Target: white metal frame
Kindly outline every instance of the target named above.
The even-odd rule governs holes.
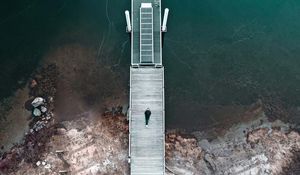
[[[131,65],[133,65],[133,39],[134,37],[133,36],[135,32],[134,31],[134,27],[133,22],[134,24],[133,12],[134,8],[133,10],[133,1],[135,0],[131,0],[131,17],[132,21],[131,19],[132,23],[132,27],[131,38]]]
[[[154,62],[154,46],[153,35],[153,21],[154,23],[153,16],[153,10],[152,3],[142,3],[140,9],[140,64],[153,64]],[[151,35],[151,42],[152,40],[151,44],[142,44],[142,40],[142,35],[146,35],[142,33],[142,24],[151,24],[151,34],[147,34],[147,35]],[[147,56],[151,56],[151,59],[152,63],[143,63],[142,60],[142,46],[145,45],[151,45],[151,55],[145,55]],[[142,14],[151,14],[151,18],[145,18],[147,19],[151,19],[151,23],[142,23]],[[142,9],[146,9],[151,9],[151,12],[147,13],[142,13]],[[143,39],[144,40],[150,40],[150,39]]]
[[[160,29],[160,66],[162,66],[163,65],[162,60],[162,33]],[[159,8],[160,14],[161,14],[161,4],[159,4]],[[161,19],[161,15],[160,16],[160,20],[159,18],[160,24],[160,26],[162,26]]]

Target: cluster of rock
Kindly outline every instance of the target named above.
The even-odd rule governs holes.
[[[166,141],[165,145],[166,149],[166,163],[167,169],[170,173],[179,174],[193,174],[193,172],[199,172],[204,171],[194,165],[200,165],[204,163],[203,160],[204,153],[202,149],[198,146],[197,141],[196,139],[191,137],[189,138],[183,136],[179,133],[173,132],[171,132],[166,135]],[[181,167],[186,167],[183,169],[179,168]]]
[[[171,158],[171,157],[179,155],[179,156],[183,156],[191,158],[192,159],[190,160],[199,159],[203,156],[201,148],[200,149],[197,145],[197,140],[194,138],[183,138],[180,134],[172,133],[168,133],[166,137],[166,158]]]
[[[51,168],[51,164],[47,163],[47,161],[38,161],[36,164],[37,167],[42,166],[47,169],[50,169]]]
[[[33,112],[32,112],[35,117],[38,117],[45,113],[46,113],[47,109],[44,104],[45,104],[46,100],[41,97],[37,97],[32,101],[31,105],[34,107]]]
[[[120,106],[118,106],[114,107],[116,106],[111,107],[111,109],[107,107],[104,108],[104,111],[103,116],[115,116],[122,115],[126,115],[127,111],[127,109],[126,109],[122,106],[118,105]]]
[[[55,132],[54,118],[53,117],[54,102],[53,98],[56,92],[55,88],[56,84],[57,72],[55,65],[48,65],[37,72],[34,78],[30,81],[29,85],[30,91],[29,95],[32,97],[27,101],[31,101],[30,106],[32,107],[25,106],[27,109],[32,111],[33,118],[31,120],[29,124],[29,131],[25,133],[25,137],[22,143],[15,145],[10,151],[5,153],[1,156],[0,163],[0,173],[8,174],[17,170],[19,166],[19,163],[26,162],[26,163],[35,164],[39,161],[40,157],[40,153],[45,151],[44,145]]]
[[[265,175],[270,174],[274,175],[285,174],[300,174],[300,169],[295,166],[300,164],[299,158],[300,152],[300,133],[293,129],[294,125],[277,120],[271,121],[265,116],[263,112],[258,112],[252,111],[255,115],[260,114],[254,119],[236,124],[220,134],[217,129],[210,131],[198,131],[191,134],[196,138],[191,138],[177,132],[171,132],[166,135],[166,167],[169,175],[178,174],[203,174],[207,175],[226,174],[261,174]]]
[[[48,122],[50,122],[53,116],[53,114],[52,112],[47,110],[47,102],[44,98],[40,97],[36,97],[32,102],[31,104],[34,108],[32,113],[35,118],[33,121],[35,122],[31,124],[32,126],[30,130],[31,134],[33,132],[36,132],[40,130],[48,125]],[[51,103],[53,98],[51,96],[49,99],[50,104]]]
[[[53,115],[52,110],[53,112],[54,106],[54,98],[53,98],[56,94],[56,86],[58,73],[58,69],[55,64],[51,64],[44,67],[36,73],[36,74],[29,84],[30,91],[30,95],[34,97],[31,103],[31,106],[32,114],[34,118],[30,124],[30,132],[36,131],[40,130],[47,125],[50,126],[49,122],[52,121]]]
[[[300,134],[290,129],[290,125],[279,121],[269,122],[266,117],[263,115],[255,120],[238,124],[230,128],[224,135],[213,138],[206,138],[204,134],[198,133],[193,133],[194,137],[181,134],[177,132],[170,132],[166,134],[166,168],[167,174],[189,174],[194,175],[203,174],[207,175],[224,174],[283,174],[285,167],[290,166],[293,162],[293,154],[300,151]],[[60,171],[78,174],[128,174],[129,167],[127,163],[128,139],[128,124],[125,116],[121,115],[114,116],[111,114],[94,121],[87,119],[92,117],[87,112],[86,116],[78,120],[63,122],[64,127],[57,129],[53,129],[56,135],[50,134],[50,141],[44,145],[39,142],[35,142],[31,140],[27,147],[33,146],[36,151],[39,146],[47,151],[35,152],[36,154],[40,154],[39,159],[35,159],[35,168],[30,163],[23,164],[19,170],[13,173],[20,174],[28,173],[35,174],[39,173],[46,174],[59,174]],[[63,150],[64,154],[60,157],[57,154],[57,150]],[[35,133],[35,138],[48,130]],[[20,149],[16,149],[14,152],[20,151]],[[16,155],[10,155],[12,158]]]
[[[276,128],[271,130],[267,128],[261,128],[248,133],[247,138],[247,142],[251,144],[253,149],[262,149],[266,150],[265,153],[265,162],[270,162],[270,168],[269,172],[273,174],[280,174],[283,170],[283,169],[288,167],[294,163],[293,157],[294,153],[300,151],[300,136],[298,132],[292,131],[285,132],[280,128]]]
[[[101,117],[96,120],[91,119],[94,114],[92,113],[86,113],[83,117],[76,120],[62,122],[60,127],[55,129],[55,134],[51,136],[49,142],[44,145],[47,151],[39,153],[41,157],[33,165],[29,163],[23,163],[18,170],[13,173],[19,175],[28,174],[46,174],[57,175],[65,173],[71,174],[82,175],[91,174],[89,175],[108,174],[129,174],[129,166],[127,162],[128,152],[128,127],[126,117],[123,115],[115,115],[117,116],[108,115],[105,117]]]

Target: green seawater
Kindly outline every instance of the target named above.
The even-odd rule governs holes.
[[[178,120],[183,121],[182,117],[189,119],[208,118],[207,114],[203,114],[198,106],[217,105],[246,105],[255,102],[258,98],[275,95],[290,106],[299,106],[300,100],[300,1],[292,0],[215,0],[187,1],[173,0],[164,2],[164,7],[170,8],[170,16],[168,26],[168,31],[164,39],[164,64],[166,68],[166,112],[170,119],[167,123],[176,126]]]
[[[163,63],[165,67],[166,109],[167,127],[177,127],[181,125],[181,121],[188,120],[203,121],[205,125],[211,122],[203,111],[203,106],[248,105],[265,96],[277,96],[290,106],[299,106],[300,100],[300,1],[295,0],[162,0],[162,6],[170,8],[170,14],[168,22],[168,32],[164,35],[163,48]],[[130,0],[125,0],[16,0],[1,2],[0,13],[0,98],[8,97],[23,83],[19,80],[27,80],[29,76],[39,65],[40,60],[51,48],[68,43],[79,43],[88,47],[98,48],[103,43],[100,57],[104,58],[102,64],[113,66],[115,71],[127,74],[124,78],[128,78],[128,68],[130,64],[130,44],[129,35],[125,33],[125,22],[124,11],[130,8]]]
[[[30,75],[39,65],[42,59],[55,49],[68,44],[79,44],[85,47],[89,47],[97,49],[102,44],[100,57],[107,61],[103,64],[113,65],[120,64],[130,64],[130,52],[129,37],[125,30],[124,10],[130,8],[130,1],[104,0],[13,0],[11,1],[2,1],[0,4],[0,82],[0,100],[13,94],[17,88],[24,85]]]

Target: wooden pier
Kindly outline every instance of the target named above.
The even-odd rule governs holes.
[[[129,151],[130,173],[132,175],[161,175],[165,174],[165,133],[164,76],[164,68],[162,65],[162,44],[161,21],[161,0],[131,0],[131,14],[132,26],[128,23],[129,27],[126,29],[131,31],[131,56],[130,79],[129,119]],[[145,116],[144,112],[148,107],[151,111],[151,114],[148,128],[145,124]],[[127,20],[130,21],[128,14],[127,10]]]

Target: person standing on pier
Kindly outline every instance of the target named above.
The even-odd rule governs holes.
[[[149,120],[150,118],[151,112],[149,108],[147,108],[145,112],[145,122],[147,128],[148,126]]]

